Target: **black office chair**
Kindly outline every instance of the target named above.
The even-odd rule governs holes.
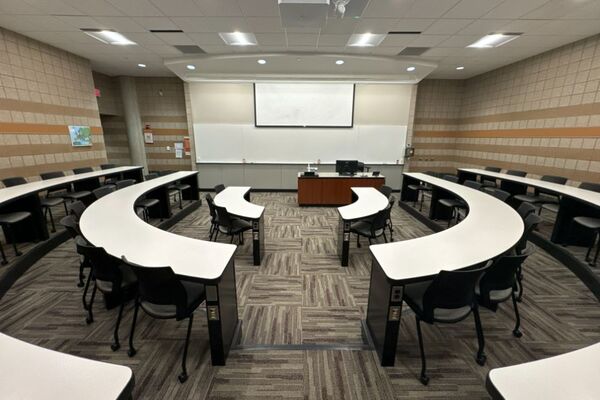
[[[75,243],[77,252],[80,256],[80,260],[78,280],[77,287],[84,287],[84,281],[85,277],[84,270],[91,267],[89,260],[80,253],[77,244],[77,238],[79,237],[83,238],[76,219],[74,215],[68,215],[62,218],[59,223],[63,226]],[[83,301],[84,305],[84,309],[87,309],[86,296],[87,290],[87,286],[84,292]]]
[[[481,178],[481,182],[483,187],[490,187],[494,188],[497,187],[497,183],[495,179],[487,178],[489,177],[482,176]],[[486,172],[487,171],[491,172],[500,173],[502,168],[490,166],[487,166],[484,168]]]
[[[390,217],[391,209],[388,204],[386,208],[378,212],[372,217],[368,218],[352,223],[350,227],[350,232],[356,234],[357,238],[357,247],[361,247],[360,240],[361,236],[368,238],[370,244],[372,244],[372,240],[383,236],[386,243],[388,242],[385,230],[387,226],[387,222]]]
[[[73,171],[74,174],[81,174],[85,173],[94,172],[93,168],[91,167],[81,167],[79,168],[74,168]]]
[[[82,200],[92,195],[91,191],[72,191],[71,184],[68,184],[52,189],[47,190],[47,197],[51,198],[54,197],[59,197],[73,201]],[[46,180],[63,177],[66,175],[61,171],[55,171],[51,172],[41,173],[40,176],[42,180]]]
[[[32,216],[30,212],[20,211],[14,211],[16,212],[4,213],[0,214],[0,225],[3,229],[6,235],[7,241],[11,241],[13,246],[14,252],[16,257],[23,255],[18,249],[17,244],[17,238],[14,232],[14,227],[21,222],[31,217]],[[1,264],[4,265],[8,264],[8,260],[5,253],[0,241],[0,254],[2,258]]]
[[[120,180],[115,183],[116,187],[116,190],[119,190],[133,185],[137,182],[133,179],[123,179],[125,180]]]
[[[457,198],[451,199],[439,199],[438,204],[451,209],[451,217],[448,221],[448,227],[450,227],[454,219],[456,224],[460,222],[461,218],[460,210],[465,210],[465,216],[466,214],[467,205],[464,200]],[[466,180],[463,185],[476,190],[480,190],[482,185],[478,182],[470,180]]]
[[[527,172],[526,171],[516,170],[507,170],[506,174],[509,175],[521,177],[525,177],[527,174]]]
[[[391,187],[384,185],[377,189],[384,195],[388,198],[390,197],[393,191],[393,190]]]
[[[186,362],[189,343],[193,320],[193,313],[205,299],[205,288],[203,284],[181,280],[176,276],[170,267],[144,267],[128,263],[138,279],[138,294],[135,300],[135,306],[129,339],[129,345],[128,356],[133,357],[137,352],[133,343],[137,316],[140,306],[148,316],[158,319],[175,319],[179,321],[189,319],[186,338],[183,351],[182,364],[182,371],[178,378],[181,383],[185,382],[188,378]]]
[[[484,337],[475,294],[475,286],[487,267],[464,271],[442,271],[431,281],[406,285],[404,290],[403,299],[415,313],[416,322],[422,365],[420,380],[422,384],[427,385],[429,381],[426,371],[426,361],[421,330],[421,321],[431,324],[438,323],[455,323],[466,319],[472,312],[474,316],[478,342],[478,348],[476,360],[479,365],[484,365],[486,360],[484,349]]]
[[[116,187],[113,185],[106,185],[99,188],[93,190],[92,192],[96,199],[99,199],[115,191]]]
[[[387,206],[388,212],[386,222],[386,226],[387,226],[390,233],[390,241],[392,242],[394,241],[393,236],[394,231],[392,218],[391,217],[391,212],[395,203],[396,199],[393,195],[389,199],[389,203],[388,208]]]
[[[500,189],[494,188],[486,188],[486,190],[485,191],[498,199],[504,202],[505,202],[510,198],[511,194],[508,192]]]
[[[73,215],[77,223],[78,223],[82,215],[86,208],[85,204],[83,202],[79,201],[75,201],[73,202],[68,204],[67,207],[68,212],[66,213],[69,215]]]
[[[177,193],[179,200],[179,208],[183,210],[183,203],[182,199],[183,191],[191,189],[191,185],[179,182],[174,183],[168,186],[168,189]]]
[[[425,197],[425,193],[431,192],[432,188],[429,184],[422,182],[417,183],[419,184],[411,184],[407,185],[408,190],[416,191],[416,195],[415,199],[413,203],[413,208],[416,208],[417,201],[420,204],[419,211],[422,211],[424,201]],[[436,173],[432,171],[428,171],[425,173],[432,176],[436,176]]]
[[[137,282],[137,278],[128,266],[119,259],[112,257],[102,248],[94,246],[78,238],[77,245],[78,249],[82,254],[90,260],[94,282],[91,298],[88,304],[88,314],[86,318],[86,323],[89,324],[93,322],[93,306],[96,293],[98,290],[105,295],[119,302],[119,309],[113,335],[115,341],[111,344],[111,348],[114,352],[120,348],[119,335],[119,329],[122,317],[124,306],[127,301],[127,295],[132,293],[136,290]]]
[[[100,167],[103,170],[109,169],[116,168],[116,164],[110,163],[106,164],[101,164]]]
[[[59,197],[51,198],[44,197],[40,199],[40,204],[43,210],[45,220],[47,221],[48,216],[50,217],[52,232],[56,232],[56,229],[54,219],[52,212],[52,207],[63,205],[65,205],[65,200]],[[13,177],[9,178],[1,179],[5,187],[9,187],[16,186],[27,183],[26,179],[22,177]]]
[[[596,192],[600,192],[600,184],[588,182],[582,182],[579,186],[579,188]],[[554,213],[558,213],[559,209],[559,204],[557,203],[543,203],[539,211],[540,216],[541,215],[541,211],[542,209],[553,212]]]
[[[537,209],[536,208],[536,207],[529,203],[521,203],[517,209],[517,212],[521,217],[524,220],[531,214],[535,213]]]
[[[530,213],[524,220],[524,231],[521,237],[515,246],[514,251],[515,254],[519,255],[532,252],[529,249],[528,242],[533,232],[541,221],[540,217],[534,213]],[[520,302],[522,300],[523,292],[523,284],[522,286],[523,275],[521,267],[519,267],[517,273],[518,295],[516,300]]]
[[[516,195],[512,198],[520,202],[525,202],[530,203],[534,205],[539,208],[539,212],[541,212],[541,205],[548,203],[556,204],[558,205],[560,199],[558,195],[544,189],[535,188],[534,194],[524,194]],[[554,176],[549,175],[545,175],[541,177],[541,181],[559,184],[562,185],[566,184],[568,179],[564,177]]]
[[[458,183],[459,181],[459,180],[458,176],[449,174],[444,174],[446,175],[443,175],[442,179],[446,180],[453,183]]]
[[[143,197],[135,202],[135,208],[141,210],[142,219],[149,223],[150,217],[150,209],[159,205],[160,201],[155,198],[149,198]],[[160,220],[163,221],[162,214]]]
[[[218,224],[214,241],[217,241],[218,234],[221,233],[231,236],[231,243],[233,243],[234,238],[237,234],[238,238],[239,244],[244,245],[243,233],[252,229],[252,224],[245,220],[233,217],[226,209],[227,208],[213,204],[217,217]]]
[[[155,172],[153,172],[146,175],[145,176],[145,180],[151,180],[159,177],[159,174]]]
[[[216,193],[217,194],[224,190],[225,188],[226,187],[222,184],[217,184],[219,185],[214,186],[214,189]]]
[[[475,287],[475,292],[479,305],[496,312],[499,304],[511,298],[515,313],[515,324],[512,334],[519,339],[522,335],[519,329],[520,327],[520,316],[517,303],[517,294],[518,292],[517,277],[522,265],[529,255],[533,252],[530,246],[530,250],[517,255],[504,255],[498,258],[488,267]]]
[[[215,207],[214,201],[211,195],[210,194],[206,194],[205,198],[209,208],[209,212],[211,219],[210,224],[211,222],[211,225],[209,231],[209,241],[212,241],[212,238],[218,228],[218,216]]]

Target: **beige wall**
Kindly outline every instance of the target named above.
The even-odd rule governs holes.
[[[419,86],[415,124],[415,144],[417,155],[410,165],[412,170],[444,169],[449,170],[459,166],[478,166],[493,165],[505,168],[526,170],[533,175],[554,174],[568,177],[574,184],[583,181],[600,181],[600,36],[594,36],[464,81],[423,81]]]
[[[11,176],[23,176],[29,179],[39,179],[39,172],[60,170],[68,171],[75,167],[96,166],[106,161],[106,154],[89,61],[72,54],[4,29],[0,28],[0,178]],[[93,134],[93,146],[76,148],[71,146],[67,125],[86,125],[91,127]]]

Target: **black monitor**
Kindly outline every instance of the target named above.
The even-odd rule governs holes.
[[[359,167],[359,162],[356,160],[336,160],[336,172],[340,174],[341,175],[353,175],[358,171]]]

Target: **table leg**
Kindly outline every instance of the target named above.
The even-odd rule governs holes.
[[[34,242],[40,240],[45,240],[49,238],[48,230],[38,194],[25,196],[0,208],[0,213],[6,213],[20,211],[30,212],[32,216],[21,223],[15,224],[12,228],[13,235],[5,235],[7,242],[11,243],[10,237],[14,237],[17,243],[22,242]]]
[[[416,202],[418,199],[418,192],[414,190],[409,189],[408,186],[412,184],[419,184],[420,181],[409,176],[404,176],[403,178],[402,189],[400,195],[400,200],[406,202]]]
[[[349,260],[350,234],[350,222],[345,220],[340,216],[338,227],[338,255],[340,258],[342,267],[348,266]]]
[[[371,271],[371,275],[366,323],[368,330],[382,366],[393,366],[395,362],[396,349],[400,325],[402,306],[403,286],[390,283],[382,269],[376,260],[373,260]]]
[[[206,304],[211,354],[212,365],[225,365],[230,348],[234,345],[233,341],[235,337],[239,322],[238,313],[234,260],[232,258],[223,273],[219,281],[214,284],[206,284]]]
[[[252,221],[252,228],[253,250],[253,259],[254,265],[259,266],[261,263],[262,258],[264,254],[264,215],[261,215],[261,217]]]

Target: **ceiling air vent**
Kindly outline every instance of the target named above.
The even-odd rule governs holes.
[[[417,35],[423,33],[420,31],[390,31],[389,30],[388,35]]]
[[[398,55],[403,56],[419,56],[421,55],[430,49],[430,47],[407,47],[398,53]]]
[[[151,29],[150,32],[153,33],[183,33],[183,30],[179,30],[175,29],[174,30],[168,29]]]
[[[174,45],[174,47],[182,53],[185,54],[204,54],[205,52],[203,49],[198,46],[194,45]]]

